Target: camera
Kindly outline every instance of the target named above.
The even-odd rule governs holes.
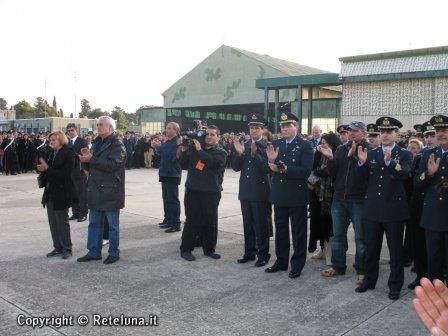
[[[180,134],[183,138],[182,146],[192,146],[194,145],[193,140],[195,139],[199,141],[200,143],[204,143],[205,141],[205,137],[207,125],[206,122],[202,122],[201,120],[194,120],[194,129],[191,131],[183,132]]]

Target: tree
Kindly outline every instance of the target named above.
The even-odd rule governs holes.
[[[47,101],[45,100],[41,97],[37,97],[34,105],[35,107],[35,117],[38,118],[54,117],[58,117],[58,115],[57,111],[54,107],[50,107]]]
[[[4,98],[0,98],[0,110],[5,110],[9,109],[7,107],[7,102]]]
[[[58,113],[59,117],[63,118],[64,116],[63,110],[61,109],[59,109]]]
[[[93,119],[99,118],[101,116],[108,116],[110,115],[109,112],[105,111],[102,111],[101,108],[94,108],[87,116],[88,118]]]
[[[34,110],[32,106],[27,102],[24,100],[18,103],[14,106],[14,110],[16,111],[16,118],[19,119],[29,119],[34,117]]]
[[[57,105],[55,95],[53,99],[52,107],[57,111]]]
[[[136,111],[136,113],[125,113],[125,116],[128,121],[129,124],[132,123],[136,125],[140,124],[141,116],[141,111],[138,115]]]
[[[117,129],[121,131],[125,131],[128,129],[129,125],[129,123],[126,117],[126,114],[124,110],[117,106],[116,106],[114,110],[111,113],[111,117],[117,121]]]
[[[82,118],[89,115],[91,112],[91,107],[89,101],[86,99],[82,99],[81,102],[81,111],[79,115],[79,118]]]

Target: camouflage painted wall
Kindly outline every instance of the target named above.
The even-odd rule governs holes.
[[[246,55],[233,48],[226,46],[222,46],[203,61],[172,86],[164,92],[164,108],[199,106],[264,103],[264,91],[255,88],[255,80],[263,78],[286,77],[286,74]],[[295,96],[294,90],[280,90],[280,101],[287,101],[294,100]],[[274,92],[270,92],[270,101],[274,101]]]

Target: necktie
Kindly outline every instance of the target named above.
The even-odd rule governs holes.
[[[72,138],[70,141],[70,147],[73,147],[74,143],[74,141]]]

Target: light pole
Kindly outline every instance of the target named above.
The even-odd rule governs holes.
[[[75,70],[74,83],[74,93],[75,103],[75,107],[73,117],[75,118],[77,117],[76,113],[77,103],[77,74]]]

